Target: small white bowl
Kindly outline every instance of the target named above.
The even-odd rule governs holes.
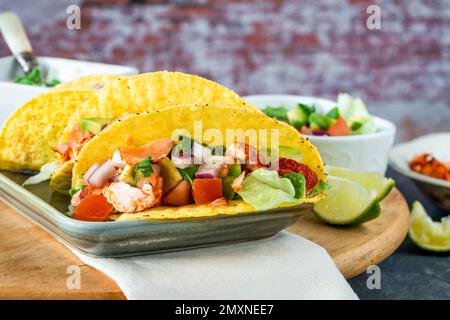
[[[0,108],[0,128],[12,112],[24,103],[34,97],[51,89],[50,88],[18,84],[13,82],[15,78],[22,74],[18,64],[12,56],[0,58],[0,95],[1,99]],[[42,66],[43,72],[47,75],[47,79],[57,79],[62,82],[66,82],[78,77],[94,74],[108,74],[131,75],[138,74],[138,69],[131,67],[91,62],[49,57],[37,57],[40,66]]]
[[[390,149],[393,143],[396,130],[395,125],[391,122],[378,117],[372,116],[378,129],[375,133],[338,137],[305,135],[318,149],[321,156],[325,164],[359,170],[370,171],[374,171],[384,175],[387,169],[388,155]],[[310,105],[315,103],[318,112],[325,113],[337,105],[334,101],[314,97],[291,95],[252,95],[252,96],[243,97],[250,103],[262,109],[269,105],[274,107],[283,106],[289,109],[300,103]]]
[[[106,74],[133,75],[138,73],[137,69],[133,67],[124,66],[77,60],[52,57],[36,57],[37,60],[42,69],[42,74],[49,80],[57,79],[62,82],[67,82],[79,77],[95,74]],[[18,64],[13,56],[8,56],[0,58],[0,82],[10,82],[22,73]],[[19,86],[26,86],[19,84],[15,84]]]
[[[414,180],[421,190],[433,198],[438,206],[450,213],[450,182],[444,180],[431,177],[412,171],[409,167],[409,162],[416,156],[425,153],[430,153],[437,159],[442,162],[450,162],[450,133],[437,133],[424,136],[413,140],[409,142],[397,145],[392,149],[389,155],[389,163],[393,169],[406,176]]]

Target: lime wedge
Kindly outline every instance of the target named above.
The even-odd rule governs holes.
[[[380,213],[380,202],[392,189],[395,184],[394,180],[388,179],[377,173],[373,172],[367,172],[335,167],[327,167],[329,175],[327,182],[331,187],[326,197],[315,204],[314,211],[317,217],[330,224],[337,225],[356,225],[377,218]]]
[[[395,181],[390,178],[386,178],[378,173],[374,172],[362,171],[355,170],[338,167],[327,166],[327,171],[330,175],[338,177],[347,179],[360,184],[366,189],[372,193],[376,193],[376,199],[379,201],[383,200],[389,193],[395,185]]]
[[[409,236],[412,242],[413,242],[418,246],[423,249],[436,252],[450,252],[450,216],[442,218],[440,222],[436,222],[432,220],[423,207],[418,201],[415,201],[412,206],[410,219]]]
[[[328,176],[327,183],[332,187],[327,192],[327,196],[314,205],[314,211],[317,217],[327,223],[335,225],[352,225],[361,223],[375,218],[379,215],[380,209],[378,202],[374,196],[360,184],[347,179],[332,176]]]

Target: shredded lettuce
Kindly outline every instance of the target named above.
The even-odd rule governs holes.
[[[258,169],[245,178],[242,184],[242,190],[237,192],[247,204],[248,203],[258,210],[266,210],[278,207],[282,204],[299,204],[303,202],[303,200],[295,198],[296,191],[291,181],[287,178],[280,178],[277,172],[264,169]]]
[[[56,162],[50,162],[42,166],[39,173],[29,178],[22,184],[23,186],[37,184],[39,183],[50,179],[53,172],[57,170],[60,166],[60,163],[55,161]]]

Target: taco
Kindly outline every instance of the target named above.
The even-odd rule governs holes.
[[[285,206],[316,202],[322,197],[327,187],[324,165],[316,148],[296,130],[290,126],[261,114],[235,107],[212,107],[187,105],[169,107],[161,110],[132,115],[116,120],[89,141],[80,151],[73,169],[70,210],[74,219],[91,221],[173,219],[260,211]]]
[[[107,83],[125,78],[127,76],[119,75],[101,74],[103,75],[91,75],[85,76],[66,82],[60,84],[54,87],[51,91],[68,90],[92,90],[96,91],[102,89]]]
[[[101,89],[90,99],[81,104],[73,114],[61,136],[59,143],[52,146],[54,151],[58,153],[61,166],[52,175],[50,185],[53,190],[66,194],[70,188],[71,169],[80,151],[85,144],[108,125],[112,121],[125,115],[131,113],[160,110],[172,105],[185,104],[201,104],[207,106],[217,105],[222,106],[234,106],[254,112],[260,112],[257,108],[247,103],[231,90],[224,87],[212,81],[193,75],[176,72],[160,72],[148,73],[134,76],[122,77],[116,81],[106,81]]]
[[[92,75],[83,77],[67,82],[58,85],[50,91],[27,102],[11,115],[3,127],[0,136],[0,169],[13,170],[38,170],[45,164],[55,159],[55,155],[49,147],[59,145],[60,139],[69,120],[81,106],[97,108],[98,99],[95,93],[109,82],[121,79],[125,76],[109,75]]]
[[[58,144],[61,135],[69,119],[82,102],[91,98],[95,93],[90,90],[59,90],[45,93],[32,99],[16,110],[8,119],[2,128],[0,135],[0,169],[13,170],[38,170],[45,164],[55,159],[54,153],[49,147]]]

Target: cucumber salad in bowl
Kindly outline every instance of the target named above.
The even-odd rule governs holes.
[[[314,102],[310,104],[300,103],[294,106],[289,110],[283,105],[268,105],[262,110],[266,115],[288,123],[300,131],[302,134],[320,136],[345,136],[372,133],[378,131],[374,120],[370,115],[363,101],[359,98],[355,98],[346,93],[340,93],[338,97],[336,106],[326,112],[321,112]]]

